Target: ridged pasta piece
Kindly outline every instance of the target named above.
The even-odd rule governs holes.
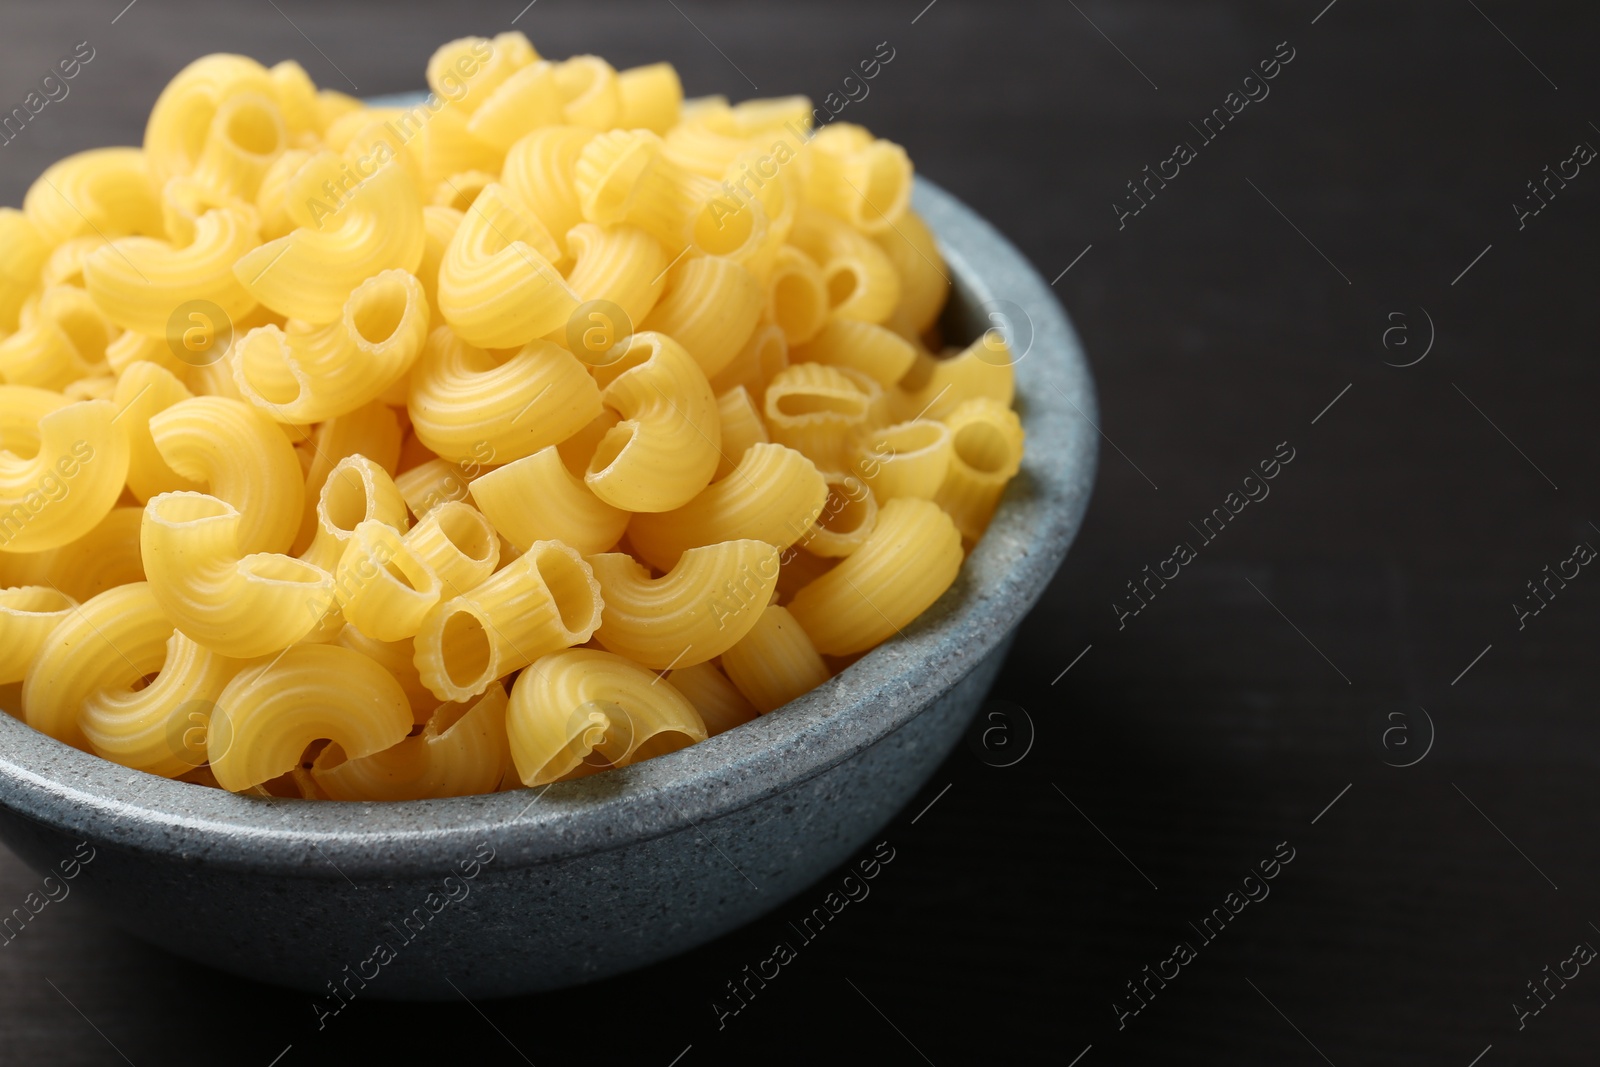
[[[875,137],[856,124],[833,122],[818,131],[811,143],[813,150],[805,185],[807,202],[844,220],[857,230],[873,236],[891,232],[909,208],[913,169],[906,152],[898,145]]]
[[[192,394],[174,374],[153,362],[135,362],[119,377],[113,399],[118,413],[117,420],[129,439],[131,453],[126,482],[129,490],[141,504],[164,491],[202,491],[205,486],[180,475],[169,466],[157,448],[148,425],[154,415],[184,400],[192,398]]]
[[[87,292],[68,284],[46,287],[15,333],[0,339],[0,381],[59,391],[107,366],[104,362],[107,347],[120,331],[102,312]]]
[[[197,222],[193,239],[181,247],[153,237],[122,237],[89,255],[83,265],[88,291],[109,318],[120,326],[151,336],[163,335],[173,310],[189,300],[204,300],[219,307],[231,321],[244,317],[259,301],[230,269],[259,246],[253,219],[231,209],[208,210]],[[209,325],[220,330],[220,322]]]
[[[320,130],[317,111],[316,86],[302,66],[293,60],[284,60],[272,66],[268,72],[276,100],[291,138],[307,135],[316,135]]]
[[[563,115],[566,123],[608,131],[618,123],[622,104],[617,72],[602,58],[592,55],[580,55],[554,65],[553,77],[563,100]]]
[[[809,137],[813,120],[811,103],[804,95],[776,98],[752,99],[733,106],[721,97],[703,98],[684,108],[680,123],[667,136],[667,153],[676,163],[698,173],[719,178],[737,158],[755,149],[772,152],[776,161],[784,163],[797,156]],[[785,147],[780,152],[774,144],[780,143]]]
[[[449,175],[439,182],[433,192],[430,206],[442,206],[464,213],[470,209],[484,189],[498,180],[498,173],[474,170]]]
[[[312,777],[331,799],[349,801],[382,801],[441,798],[494,792],[511,763],[506,728],[507,691],[498,681],[470,703],[440,705],[428,719],[421,734],[408,737],[392,747],[357,760],[346,759],[343,751],[329,744],[317,757],[311,770]]]
[[[234,506],[240,515],[239,535],[241,552],[281,552],[290,548],[298,531],[304,505],[302,469],[287,436],[269,418],[245,402],[217,397],[197,397],[180,401],[151,417],[149,427],[156,447],[171,469],[184,478],[206,485],[208,493]]]
[[[565,100],[556,78],[555,65],[547,61],[537,61],[518,70],[490,92],[473,112],[466,128],[470,133],[502,152],[506,152],[522,137],[536,128],[557,125],[565,122]]]
[[[294,148],[280,154],[262,176],[255,200],[259,218],[259,236],[264,241],[273,241],[290,233],[297,225],[289,196],[289,188],[294,177],[311,159],[314,153],[310,149]]]
[[[28,725],[67,744],[88,751],[90,746],[79,724],[86,700],[103,691],[129,691],[162,664],[173,628],[147,584],[135,583],[111,589],[72,609],[45,638],[34,657],[22,690],[22,714]]]
[[[356,454],[341,459],[323,481],[314,509],[315,531],[310,544],[300,555],[301,559],[331,574],[336,569],[355,530],[363,522],[378,521],[403,531],[408,527],[407,505],[395,481],[378,463],[364,455]]]
[[[505,359],[471,344],[444,327],[430,335],[422,357],[413,371],[408,406],[414,433],[428,448],[446,460],[464,461],[480,456],[485,448],[498,464],[528,456],[579,431],[601,412],[601,391],[581,361],[564,349],[548,341],[533,340]]]
[[[788,347],[782,331],[776,325],[768,324],[757,327],[739,354],[729,366],[712,379],[713,388],[720,395],[738,386],[746,388],[759,411],[763,410],[766,391],[772,379],[789,366]]]
[[[413,153],[420,167],[421,180],[420,189],[434,188],[452,175],[473,171],[496,173],[503,164],[503,152],[472,134],[468,126],[470,115],[460,105],[478,95],[470,93],[453,102],[431,98],[412,110],[411,115],[421,111],[432,115],[419,123],[416,135],[405,147]]]
[[[21,308],[38,281],[41,268],[50,254],[51,247],[24,213],[13,208],[4,207],[0,209],[0,334],[17,329]]]
[[[718,464],[713,480],[720,480],[732,472],[750,447],[770,440],[757,405],[746,387],[739,385],[717,395],[722,439]]]
[[[365,280],[350,294],[339,320],[320,327],[291,321],[287,332],[272,325],[249,331],[229,352],[227,358],[242,396],[278,422],[301,424],[320,422],[351,412],[375,400],[408,373],[421,352],[428,333],[430,313],[423,287],[416,277],[403,270],[389,270]]]
[[[417,666],[423,682],[440,700],[462,702],[484,691],[491,682],[525,666],[542,655],[589,641],[601,622],[601,592],[590,566],[571,547],[544,540],[463,596],[442,603],[430,613],[415,641]]]
[[[255,60],[240,55],[212,54],[192,62],[170,81],[154,104],[146,126],[144,144],[150,170],[159,185],[173,177],[191,174],[198,167],[212,123],[224,101],[238,94],[256,94],[275,97],[277,91],[270,72]]]
[[[964,537],[974,541],[981,537],[993,516],[1007,484],[1019,471],[1024,445],[1024,432],[1018,417],[1008,406],[992,399],[980,398],[965,402],[943,420],[952,433],[952,451],[947,474],[932,500],[949,514]]]
[[[594,636],[605,648],[653,669],[695,665],[717,657],[741,638],[755,622],[773,594],[779,570],[779,551],[765,542],[745,538],[686,550],[666,574],[654,579],[643,565],[624,552],[593,555],[588,560],[600,585],[604,605],[602,622]]]
[[[467,466],[440,459],[432,459],[404,472],[395,479],[395,484],[412,514],[420,520],[445,503],[468,499],[473,475]]]
[[[507,716],[511,754],[523,785],[537,786],[659,756],[705,739],[706,727],[691,703],[669,683],[625,658],[601,650],[572,649],[543,656],[519,676],[512,690]]]
[[[575,168],[583,150],[597,134],[593,129],[561,124],[537,129],[518,140],[508,152],[502,171],[502,181],[518,202],[524,204],[544,225],[564,257],[567,253],[567,234],[584,219],[575,178]]]
[[[778,374],[766,390],[764,416],[772,440],[798,450],[824,471],[842,471],[850,468],[861,438],[869,430],[874,398],[854,379],[839,368],[817,363],[795,363]]]
[[[0,684],[10,684],[23,681],[35,656],[53,629],[77,607],[77,601],[51,586],[30,586],[0,589]]]
[[[829,472],[824,475],[827,485],[827,500],[816,514],[815,522],[802,542],[807,551],[822,557],[835,558],[851,555],[866,543],[875,529],[879,511],[878,503],[868,486],[857,475]]]
[[[334,590],[345,621],[380,641],[392,642],[414,637],[431,609],[439,602],[443,586],[434,570],[404,542],[398,529],[376,519],[359,523],[349,539],[334,574]]]
[[[554,540],[569,545],[585,556],[613,549],[629,522],[629,513],[604,502],[565,466],[557,449],[553,446],[483,474],[472,482],[470,489],[473,499],[498,532],[523,552],[539,541]]]
[[[340,181],[340,159],[331,152],[319,152],[289,181],[285,196],[298,227],[290,233],[253,249],[233,263],[233,275],[256,300],[287,318],[320,324],[337,320],[351,293],[371,276],[393,268],[415,273],[421,261],[425,244],[421,197],[411,176],[404,166],[382,166],[334,205],[328,205],[323,183]]]
[[[786,244],[778,251],[773,269],[768,277],[764,317],[779,328],[790,346],[801,345],[815,338],[829,320],[832,307],[825,277],[815,260],[798,248]]]
[[[216,700],[227,683],[245,664],[216,654],[178,631],[167,637],[162,658],[134,664],[156,676],[140,687],[105,687],[87,695],[79,719],[83,734],[96,754],[133,769],[170,778],[186,773],[208,759],[204,738]]]
[[[901,498],[883,505],[871,538],[840,564],[799,591],[787,606],[821,653],[844,655],[868,649],[900,631],[936,601],[953,582],[963,559],[959,532],[945,511],[929,501]]]
[[[324,486],[336,466],[343,460],[360,454],[392,476],[398,469],[401,444],[401,429],[394,410],[379,402],[375,402],[321,423],[307,445],[310,455],[310,463],[305,475],[305,504],[300,527],[291,550],[295,554],[303,553],[310,545],[318,530],[318,507]],[[338,560],[335,555],[323,568],[328,569]],[[403,521],[404,506],[402,501],[399,521]]]
[[[239,792],[283,774],[299,764],[308,745],[323,738],[338,744],[349,759],[362,759],[403,741],[413,725],[413,716],[398,682],[381,666],[356,651],[336,645],[297,645],[265,665],[247,668],[233,678],[218,697],[207,737],[211,769],[221,787]]]
[[[920,216],[914,210],[907,210],[891,230],[875,235],[874,239],[890,258],[901,281],[900,301],[889,321],[905,334],[914,337],[926,332],[936,321],[950,293],[951,282],[935,237]]]
[[[740,642],[723,654],[721,664],[731,682],[762,715],[768,713],[822,684],[830,677],[828,669],[806,631],[787,608],[775,604],[765,608],[755,625]]]
[[[864,441],[860,460],[856,463],[856,470],[870,487],[875,498],[880,502],[902,497],[934,499],[951,465],[952,449],[952,432],[945,423],[929,419],[916,419],[875,431]]]
[[[288,146],[288,130],[274,93],[238,92],[221,101],[204,133],[204,139],[191,176],[199,183],[219,194],[237,196],[251,201],[256,196],[263,177],[279,154]]]
[[[628,129],[647,129],[662,136],[679,121],[683,99],[683,89],[676,71],[671,64],[662,62],[619,71],[617,85],[621,105],[616,125]]]
[[[109,239],[133,234],[158,238],[164,235],[158,183],[152,177],[146,154],[135,148],[101,148],[70,155],[47,168],[28,190],[23,199],[23,211],[43,241],[51,248],[75,237],[93,235]]]
[[[183,492],[158,495],[146,505],[141,536],[141,547],[150,591],[173,624],[189,637],[224,656],[243,658],[273,654],[302,639],[321,623],[334,601],[334,579],[327,571],[289,556],[262,552],[246,554],[240,548],[241,514],[233,505],[207,494]]]
[[[723,541],[758,540],[781,551],[806,536],[830,497],[826,479],[805,456],[781,444],[761,443],[749,447],[732,473],[713,483],[678,510],[634,516],[628,528],[630,544],[641,557],[659,570],[671,569],[685,551]]]
[[[34,552],[63,546],[84,535],[106,516],[122,492],[128,469],[130,452],[127,437],[115,423],[116,411],[110,400],[68,401],[60,395],[22,386],[0,386],[0,552]]]
[[[335,634],[334,643],[361,653],[384,667],[402,687],[412,708],[415,725],[423,725],[439,706],[440,701],[422,682],[415,664],[415,646],[412,638],[390,643],[379,641],[363,633],[356,627],[346,624]]]
[[[708,662],[685,668],[674,669],[664,676],[695,708],[705,725],[708,736],[714,736],[756,718],[758,714],[755,708],[729,680],[715,664]]]
[[[553,265],[562,253],[541,221],[502,184],[494,183],[481,192],[454,235],[440,267],[438,297],[441,314],[465,342],[483,347],[502,348],[522,345],[562,327],[580,302]]]
[[[442,44],[431,56],[426,67],[427,82],[436,95],[449,100],[467,114],[473,113],[502,85],[518,71],[538,61],[540,56],[527,37],[519,31],[505,31],[492,38],[465,37]]]
[[[111,509],[102,520],[86,533],[65,545],[41,552],[0,556],[0,563],[15,564],[15,572],[7,575],[6,584],[49,585],[81,603],[113,587],[145,580],[139,542],[143,508],[136,506],[119,506]]]
[[[684,505],[709,483],[720,454],[720,425],[714,393],[697,363],[676,341],[658,332],[635,333],[620,359],[598,370],[605,406],[620,413],[624,419],[604,435],[589,462],[585,481],[598,497],[615,507],[634,512],[668,511]]]
[[[892,387],[902,379],[916,361],[916,350],[908,341],[882,326],[846,319],[831,319],[811,341],[791,349],[791,359],[798,363],[811,362],[851,369],[866,374],[884,388]]]
[[[817,262],[822,270],[833,317],[881,324],[889,319],[900,300],[900,280],[891,260],[878,244],[842,221],[814,208],[803,206],[797,213],[789,240]]]
[[[567,247],[575,261],[567,276],[568,287],[585,302],[602,299],[618,305],[626,319],[620,323],[597,323],[605,328],[606,345],[584,345],[585,350],[574,353],[590,362],[597,362],[622,338],[634,332],[637,324],[645,323],[671,283],[667,257],[656,240],[643,230],[626,224],[608,227],[582,222],[566,234]],[[565,343],[565,330],[560,335]]]
[[[967,400],[989,398],[1009,407],[1014,396],[1014,371],[1008,347],[998,331],[991,330],[956,355],[937,358],[921,355],[901,383],[898,391],[892,395],[892,405],[899,419],[927,418],[942,419]]]
[[[667,272],[666,292],[639,328],[668,334],[687,350],[709,379],[726,368],[741,351],[761,316],[765,295],[760,281],[740,264],[722,257],[702,256],[685,259]]]
[[[423,563],[439,578],[442,600],[469,593],[494,573],[500,563],[500,541],[496,530],[482,513],[464,502],[448,501],[430,510],[403,538],[407,550]]]
[[[445,323],[438,305],[438,277],[443,258],[464,217],[463,212],[437,205],[427,205],[423,210],[425,233],[425,252],[416,276],[423,286],[428,303],[430,332]],[[404,405],[403,392],[393,403]]]

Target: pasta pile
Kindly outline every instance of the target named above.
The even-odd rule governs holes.
[[[908,206],[913,174],[904,150],[795,99],[686,101],[669,64],[618,71],[594,55],[547,62],[519,32],[446,43],[428,62],[429,98],[413,108],[378,108],[314,86],[301,66],[213,54],[184,69],[157,99],[141,147],[88,150],[52,165],[0,224],[0,673],[28,724],[64,742],[141,771],[252,794],[346,801],[465,796],[571,778],[673,751],[779,708],[907,625],[950,586],[1022,459],[1009,350],[995,330],[962,351],[936,351],[948,281],[933,234]]]

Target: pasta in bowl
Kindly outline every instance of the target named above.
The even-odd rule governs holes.
[[[210,56],[183,71],[157,102],[142,149],[64,161],[55,177],[96,218],[99,237],[73,232],[36,192],[0,222],[18,237],[0,301],[17,328],[0,341],[0,409],[10,413],[0,478],[19,544],[0,544],[0,682],[20,683],[0,760],[0,832],[29,859],[46,863],[54,835],[79,834],[121,856],[91,893],[127,924],[183,954],[312,989],[329,947],[291,958],[206,904],[182,931],[148,931],[123,912],[130,877],[162,887],[175,855],[199,848],[216,877],[287,899],[326,885],[304,853],[333,847],[338,870],[398,891],[455,851],[494,857],[461,921],[477,938],[557,871],[525,942],[472,981],[485,993],[547,987],[634,966],[712,936],[782,899],[730,899],[667,932],[552,955],[601,864],[629,872],[633,910],[671,879],[716,882],[682,835],[716,825],[787,894],[885,820],[949,749],[1077,527],[1093,472],[1092,388],[1069,328],[1038,279],[992,232],[911,172],[903,152],[855,127],[821,125],[806,101],[683,101],[670,67],[617,72],[593,56],[548,63],[518,34],[448,43],[429,64],[429,97],[367,105],[313,88],[297,67]],[[421,966],[399,968],[385,995],[428,996],[447,988]],[[153,829],[176,821],[188,843],[154,847]],[[823,797],[844,795],[848,807],[809,826]],[[351,900],[333,942],[371,914]],[[39,354],[48,342],[79,363]]]

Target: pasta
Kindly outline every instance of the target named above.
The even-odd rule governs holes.
[[[256,797],[366,803],[460,797],[569,780],[664,755],[776,712],[905,629],[951,587],[1025,462],[1011,348],[1000,330],[953,348],[941,315],[952,287],[937,237],[910,206],[914,170],[904,150],[795,96],[733,103],[719,96],[687,101],[676,70],[664,62],[619,71],[599,56],[543,57],[521,32],[448,41],[427,60],[428,97],[411,106],[375,107],[315,84],[299,64],[207,55],[179,71],[153,105],[141,145],[83,151],[52,164],[0,218],[0,686],[16,687],[24,721],[55,739],[137,771]]]

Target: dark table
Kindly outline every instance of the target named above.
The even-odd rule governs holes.
[[[754,925],[676,961],[589,988],[524,1000],[419,1007],[360,1001],[318,1033],[307,997],[220,976],[143,946],[70,897],[0,952],[0,1063],[293,1064],[377,1055],[400,1041],[405,1062],[872,1063],[1593,1064],[1600,1031],[1600,977],[1571,959],[1578,943],[1600,944],[1600,728],[1594,723],[1597,578],[1573,558],[1576,544],[1600,544],[1594,425],[1598,175],[1571,161],[1577,143],[1600,144],[1593,55],[1600,12],[1581,4],[1302,2],[769,3],[539,0],[516,21],[548,55],[601,51],[619,66],[669,58],[693,93],[825,95],[882,40],[897,56],[847,116],[905,144],[918,166],[1008,233],[1054,285],[1083,335],[1100,384],[1104,441],[1099,487],[1078,545],[1020,635],[987,720],[1035,742],[1020,763],[995,768],[962,746],[885,835],[898,855],[861,901],[720,1030],[711,1004],[838,875]],[[507,28],[523,0],[437,4],[196,2],[7,4],[0,18],[0,104],[9,109],[53,60],[87,38],[96,52],[64,98],[0,153],[0,200],[14,204],[40,168],[71,150],[137,141],[158,88],[193,56],[218,49],[299,61],[323,84],[366,95],[412,88],[438,41]],[[37,878],[9,855],[0,858],[0,900],[21,900]],[[1286,453],[1271,482],[1246,477]]]

